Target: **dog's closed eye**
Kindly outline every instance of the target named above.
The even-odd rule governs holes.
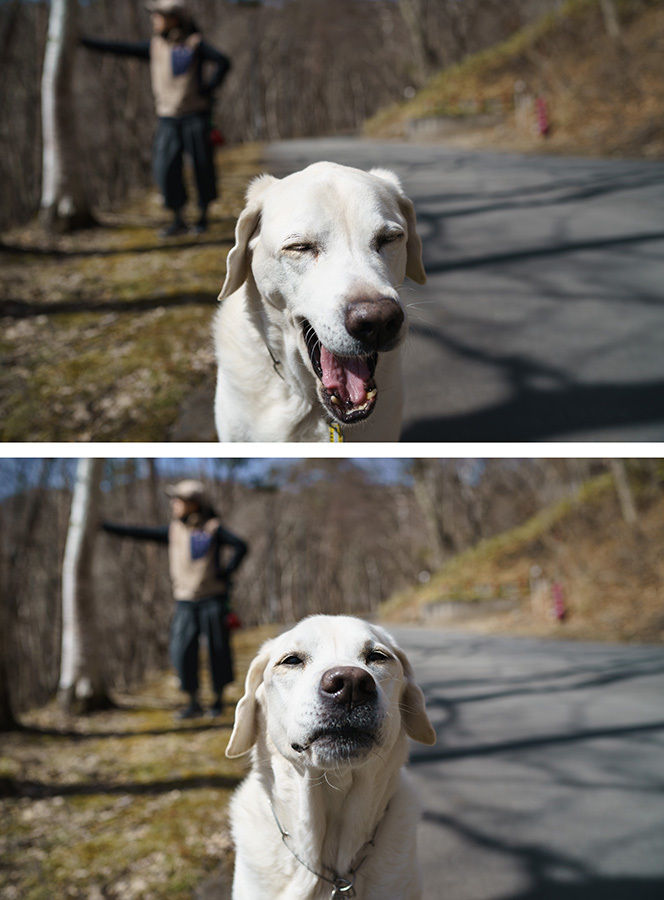
[[[400,229],[390,229],[382,231],[376,235],[374,242],[375,249],[379,252],[384,246],[395,243],[405,238],[405,233]]]
[[[316,256],[320,253],[320,247],[315,241],[299,240],[298,241],[288,242],[282,248],[282,252],[293,255],[308,255],[308,254]]]

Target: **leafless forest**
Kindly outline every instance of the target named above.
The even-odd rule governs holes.
[[[423,83],[430,74],[508,36],[522,25],[559,4],[560,0],[291,0],[265,0],[260,4],[228,0],[189,0],[191,9],[206,39],[230,56],[233,69],[219,93],[214,119],[229,144],[255,139],[279,140],[296,136],[353,132],[373,113]],[[75,55],[75,92],[82,165],[89,197],[95,207],[106,208],[126,196],[133,189],[150,183],[151,141],[155,123],[147,66],[140,61],[93,54],[81,48],[71,48]],[[5,0],[0,3],[0,176],[3,185],[0,204],[0,229],[23,222],[38,210],[41,180],[40,84],[49,12],[48,3]],[[137,40],[149,37],[149,18],[141,0],[93,0],[80,6],[80,29],[83,34],[108,39]]]
[[[314,612],[373,614],[379,604],[457,552],[521,522],[547,504],[571,493],[592,473],[606,470],[602,461],[554,460],[400,460],[355,462],[307,460],[278,465],[232,460],[172,461],[168,460],[106,461],[98,516],[103,520],[137,524],[166,524],[170,512],[163,485],[185,476],[203,478],[227,527],[247,541],[251,549],[234,582],[233,606],[245,624],[289,621]],[[0,674],[15,713],[46,701],[57,689],[60,663],[62,562],[70,513],[75,464],[71,460],[4,460],[0,465]],[[172,605],[165,548],[98,533],[94,548],[93,595],[106,679],[110,687],[123,690],[140,680],[147,670],[167,666],[167,644]]]

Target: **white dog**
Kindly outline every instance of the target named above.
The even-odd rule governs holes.
[[[393,173],[377,169],[366,172],[323,161],[280,180],[270,176],[261,176],[249,186],[246,206],[237,222],[235,244],[228,256],[226,277],[219,299],[223,301],[215,320],[214,337],[218,367],[215,413],[217,431],[220,441],[398,441],[401,425],[402,383],[398,348],[405,338],[408,324],[398,292],[406,275],[419,284],[426,282],[414,209]]]
[[[405,655],[386,632],[359,619],[342,616],[312,616],[262,648],[248,671],[244,695],[238,705],[234,727],[226,753],[233,758],[253,749],[252,770],[232,799],[231,818],[236,851],[233,900],[317,900],[355,896],[359,900],[416,900],[422,895],[415,853],[419,806],[403,766],[407,757],[407,736],[426,744],[434,744],[436,735],[426,714],[423,693],[415,683],[412,668]]]

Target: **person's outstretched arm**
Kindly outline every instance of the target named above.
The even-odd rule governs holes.
[[[150,58],[150,41],[130,42],[109,41],[90,38],[85,37],[81,37],[80,43],[88,49],[99,52],[105,52],[121,56],[127,56],[147,60]]]
[[[101,526],[103,530],[110,534],[122,537],[129,537],[134,539],[155,541],[159,543],[168,544],[169,540],[169,530],[168,526],[145,527],[141,526],[130,526],[116,523],[102,522]]]

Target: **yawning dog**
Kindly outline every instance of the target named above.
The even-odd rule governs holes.
[[[218,300],[223,301],[215,319],[214,336],[218,368],[215,408],[216,430],[221,441],[398,441],[401,425],[402,387],[399,349],[407,333],[407,321],[399,290],[406,276],[422,285],[426,280],[414,209],[394,173],[378,169],[367,172],[323,161],[280,180],[264,174],[248,188],[246,205],[237,222],[234,245],[228,256],[226,278]]]
[[[346,897],[368,900],[418,900],[421,891],[415,851],[419,807],[405,769],[408,737],[429,745],[437,738],[426,713],[423,693],[415,682],[410,662],[388,633],[362,620],[344,616],[312,616],[262,647],[250,667],[227,751],[230,758],[252,751],[252,770],[232,799],[231,816],[236,855],[232,900],[325,900]]]

